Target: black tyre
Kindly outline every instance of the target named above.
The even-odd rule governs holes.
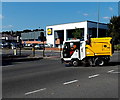
[[[98,66],[103,66],[105,63],[105,59],[101,58],[96,58],[95,61],[95,65]]]
[[[79,64],[78,60],[74,60],[72,63],[74,67],[77,67]]]

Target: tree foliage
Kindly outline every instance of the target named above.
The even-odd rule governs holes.
[[[26,29],[27,30],[19,31],[12,31],[14,30],[8,31],[4,31],[0,33],[2,34],[6,34],[14,36],[21,36],[21,33],[33,32],[38,31],[44,31],[44,29],[36,29],[32,30]]]
[[[114,41],[115,41],[116,45],[118,43],[120,43],[120,16],[113,16],[112,18],[111,16],[110,23],[108,25],[108,29],[109,27],[108,32],[109,36],[112,36]]]
[[[79,28],[75,28],[75,30],[72,34],[74,38],[78,39],[82,39],[83,38],[82,35],[83,31]]]

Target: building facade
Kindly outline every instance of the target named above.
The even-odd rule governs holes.
[[[33,31],[31,32],[25,32],[21,33],[22,44],[25,44],[23,45],[28,46],[32,44],[42,44],[41,39],[40,41],[40,36],[41,32],[45,32],[43,31]]]
[[[58,46],[63,44],[63,41],[67,41],[68,40],[73,39],[73,35],[72,34],[75,30],[77,28],[81,29],[83,33],[82,32],[83,36],[83,40],[87,40],[88,35],[89,35],[94,38],[95,37],[97,37],[97,26],[99,27],[98,30],[99,30],[98,33],[98,37],[104,37],[106,36],[106,32],[108,28],[107,24],[101,23],[97,24],[97,22],[87,21],[82,21],[84,22],[69,23],[56,25],[52,25],[46,26],[46,37],[47,41],[46,42],[53,45],[53,47],[58,47]]]

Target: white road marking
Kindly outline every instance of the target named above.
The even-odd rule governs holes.
[[[120,73],[120,72],[113,72],[116,70],[111,70],[107,72],[110,73]]]
[[[63,83],[65,85],[77,82],[79,80],[75,80],[71,81]]]
[[[25,95],[27,95],[38,92],[45,90],[47,89],[45,88],[37,90],[36,90],[29,92],[25,93]]]
[[[99,76],[99,74],[95,74],[97,75],[92,75],[88,77],[89,79],[92,78]]]
[[[120,73],[120,72],[111,72],[114,73]]]
[[[110,73],[114,71],[115,70],[112,70],[108,71],[108,73]]]

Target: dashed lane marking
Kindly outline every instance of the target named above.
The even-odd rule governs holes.
[[[116,74],[114,73],[119,74],[120,72],[110,72],[112,73]]]
[[[108,73],[110,73],[114,71],[115,70],[112,70],[108,71]]]
[[[25,93],[25,95],[33,94],[34,93],[39,92],[47,89],[45,88],[41,89],[40,89],[29,92]]]
[[[63,83],[65,85],[77,82],[79,80],[75,80],[71,81]]]
[[[99,74],[95,74],[97,75],[92,75],[88,77],[89,79],[92,78],[99,76]]]

